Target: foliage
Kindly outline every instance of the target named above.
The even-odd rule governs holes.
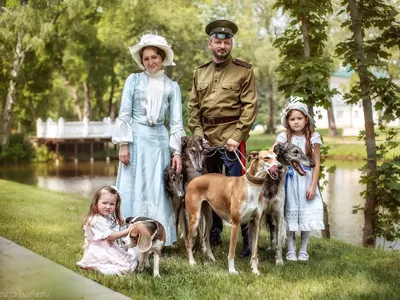
[[[275,7],[280,7],[289,14],[290,18],[289,26],[287,28],[282,37],[278,37],[274,44],[280,49],[281,63],[277,70],[280,76],[279,85],[279,90],[283,91],[286,98],[295,97],[312,106],[322,106],[327,109],[330,105],[330,98],[338,91],[329,89],[329,80],[331,73],[331,65],[332,61],[330,57],[324,55],[324,43],[327,39],[326,28],[328,24],[325,19],[327,15],[332,13],[332,9],[330,0],[319,1],[315,0],[303,1],[297,1],[281,0],[276,2]],[[304,17],[306,21],[302,23],[302,14]],[[309,51],[304,51],[307,46]]]
[[[325,17],[333,12],[330,0],[319,1],[315,0],[302,0],[298,1],[284,0],[280,0],[276,2],[275,7],[281,7],[290,17],[289,25],[282,36],[277,38],[274,44],[280,48],[280,55],[282,59],[277,71],[280,76],[279,85],[279,90],[283,91],[287,99],[295,99],[300,100],[308,105],[311,116],[314,116],[313,107],[318,106],[322,106],[327,110],[331,105],[330,99],[337,93],[336,89],[331,90],[329,87],[329,80],[331,76],[330,66],[333,62],[330,57],[324,55],[324,44],[327,39],[326,27],[329,25]],[[321,161],[320,168],[321,190],[327,184],[324,160],[325,155],[328,153],[329,147],[323,146],[321,149]],[[326,172],[333,172],[333,167]],[[324,224],[327,229],[329,224]]]
[[[394,153],[390,156],[390,150],[396,151],[400,145],[400,129],[387,129],[383,126],[379,128],[386,137],[385,141],[377,147],[377,157],[382,159],[382,163],[377,166],[376,176],[366,176],[368,169],[366,164],[362,169],[363,175],[359,182],[367,186],[369,182],[374,181],[378,187],[375,191],[371,191],[376,197],[377,216],[376,214],[377,235],[382,237],[388,241],[400,241],[400,157],[398,153]],[[354,213],[364,209],[364,207],[359,206],[355,208]],[[362,191],[361,196],[365,197],[367,191]]]
[[[380,0],[357,1],[353,0],[342,1],[343,8],[341,12],[350,15],[349,19],[341,25],[352,30],[353,36],[338,44],[336,51],[342,58],[344,67],[348,65],[356,72],[359,81],[344,97],[346,103],[358,103],[362,100],[365,123],[365,130],[360,137],[365,141],[367,152],[367,162],[359,182],[365,185],[367,189],[361,194],[367,199],[363,208],[365,219],[363,242],[366,247],[374,246],[376,235],[387,236],[394,239],[398,233],[394,233],[399,220],[398,216],[399,202],[390,200],[392,195],[396,195],[395,188],[387,175],[387,171],[396,173],[396,167],[398,158],[394,157],[393,161],[385,161],[381,166],[377,168],[377,159],[381,158],[392,145],[392,141],[386,142],[377,149],[373,120],[372,106],[381,113],[382,121],[390,121],[400,117],[400,87],[394,84],[389,74],[389,49],[399,47],[400,26],[395,16],[399,14],[393,7]],[[377,74],[379,70],[386,75],[380,78]],[[389,140],[393,134],[388,134]],[[368,29],[372,33],[366,34]],[[399,179],[395,175],[393,180]],[[392,212],[397,210],[397,214]]]
[[[50,151],[46,145],[41,145],[35,148],[35,155],[33,160],[36,162],[42,162],[55,161],[56,159],[56,154],[52,151]]]
[[[43,189],[0,180],[0,203],[5,209],[0,210],[0,235],[49,259],[107,287],[135,299],[236,299],[241,298],[256,299],[398,299],[400,275],[400,253],[368,249],[335,240],[326,240],[312,237],[309,246],[310,261],[293,263],[288,262],[282,267],[275,267],[273,255],[267,251],[267,236],[264,228],[260,237],[259,266],[261,276],[251,275],[249,259],[236,258],[235,262],[240,275],[234,277],[228,273],[227,260],[230,228],[226,226],[223,232],[223,245],[212,248],[217,262],[211,263],[203,253],[195,253],[196,265],[190,266],[187,262],[183,240],[179,240],[176,247],[165,247],[160,263],[161,279],[152,279],[151,268],[141,273],[122,277],[102,275],[92,271],[83,270],[76,266],[76,262],[82,257],[82,245],[84,237],[82,230],[82,223],[89,204],[88,200],[68,194],[53,192]],[[48,278],[42,278],[43,284],[48,283]],[[238,251],[241,248],[239,237]]]
[[[352,38],[349,38],[337,45],[336,52],[343,59],[342,63],[344,67],[348,65],[358,73],[358,65],[362,59],[363,65],[368,68],[366,81],[370,84],[369,96],[375,100],[375,110],[383,112],[383,120],[390,121],[400,117],[400,87],[393,82],[392,77],[387,75],[382,78],[377,75],[384,72],[389,75],[389,60],[390,56],[389,49],[399,47],[400,24],[396,20],[397,11],[391,6],[380,0],[371,0],[357,3],[361,16],[360,22],[364,33],[364,59],[355,50],[357,46]],[[362,94],[358,84],[352,88],[350,92],[344,95],[345,101],[349,104],[354,104],[359,103],[360,99],[365,99],[366,95]],[[365,34],[366,30],[375,30],[378,31],[369,38]],[[344,26],[352,27],[351,20],[348,20],[341,25]],[[343,1],[341,5],[345,5],[347,1]],[[344,8],[341,13],[348,12]]]
[[[3,146],[0,151],[0,163],[17,163],[28,162],[32,160],[34,156],[34,150],[32,145],[25,135],[26,134],[20,133],[16,133],[12,135],[11,134],[10,139],[8,144]]]

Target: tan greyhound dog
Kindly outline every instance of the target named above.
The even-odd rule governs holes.
[[[207,254],[214,262],[215,260],[210,247],[209,238],[212,220],[211,210],[209,206],[224,220],[232,224],[228,261],[229,273],[238,274],[234,265],[234,260],[239,226],[243,223],[250,222],[250,238],[252,250],[251,263],[252,272],[258,275],[258,259],[257,254],[260,219],[263,213],[263,201],[261,193],[266,176],[270,176],[274,178],[278,178],[278,171],[283,166],[277,161],[277,157],[274,152],[265,150],[258,152],[251,152],[249,156],[251,162],[250,166],[245,175],[236,177],[229,177],[219,174],[209,174],[203,175],[192,180],[188,186],[185,199],[186,208],[190,218],[189,231],[186,238],[186,247],[188,255],[188,260],[191,265],[195,264],[192,251],[193,245],[193,234],[196,230],[199,223],[202,204],[203,200],[209,203],[208,209],[204,211],[206,222],[206,240]]]

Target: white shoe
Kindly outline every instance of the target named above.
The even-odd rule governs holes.
[[[299,251],[298,254],[297,260],[300,261],[308,261],[309,257],[308,253],[304,251]]]
[[[286,260],[289,261],[296,261],[299,259],[296,257],[296,253],[294,251],[291,251],[287,252],[286,256]]]

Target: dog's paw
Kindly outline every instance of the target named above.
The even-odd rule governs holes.
[[[143,272],[144,270],[144,264],[139,264],[138,269],[139,272]]]
[[[230,269],[229,272],[231,274],[236,275],[240,274],[234,269]]]
[[[160,274],[158,273],[154,273],[153,276],[153,278],[161,278]]]
[[[260,276],[260,273],[258,269],[254,269],[253,268],[252,273],[258,276],[259,274]]]
[[[282,258],[278,259],[277,259],[275,263],[276,266],[282,266],[284,263]]]

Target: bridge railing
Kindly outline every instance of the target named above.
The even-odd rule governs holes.
[[[115,121],[113,121],[108,117],[100,121],[89,121],[89,119],[85,118],[81,121],[77,121],[67,122],[62,118],[58,119],[58,121],[53,121],[50,117],[45,121],[43,121],[39,118],[36,123],[37,133],[36,132],[37,138],[62,138],[66,139],[71,138],[109,138],[111,139],[113,127],[115,126]]]

